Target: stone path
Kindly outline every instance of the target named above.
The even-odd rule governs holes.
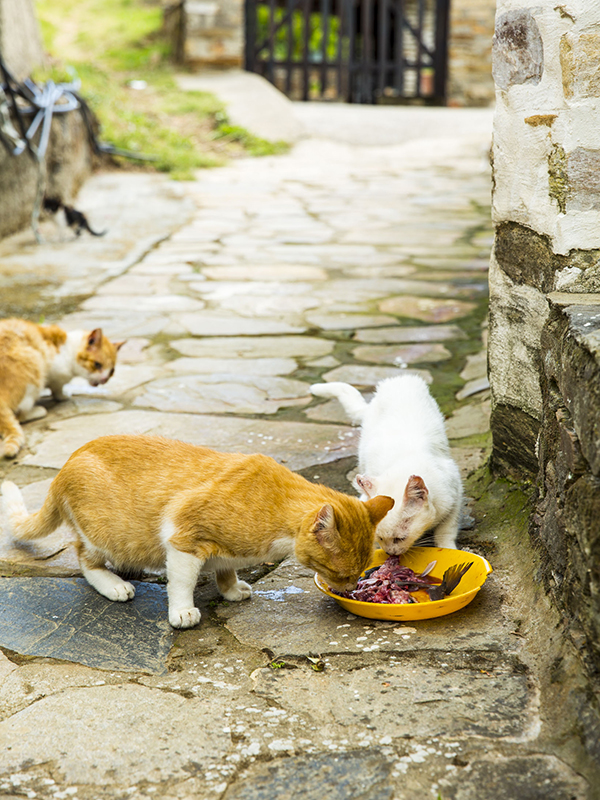
[[[44,306],[66,328],[102,326],[113,339],[127,338],[114,378],[98,390],[73,382],[70,401],[49,405],[49,416],[26,426],[27,446],[15,462],[0,462],[0,472],[22,485],[30,508],[39,507],[53,476],[76,447],[104,433],[152,432],[232,451],[268,453],[309,478],[349,491],[358,436],[336,403],[313,399],[307,388],[316,380],[345,380],[369,392],[380,379],[405,369],[425,376],[446,415],[454,454],[469,481],[487,456],[489,403],[485,358],[486,272],[491,241],[488,150],[491,112],[481,111],[474,126],[458,124],[455,110],[435,116],[451,133],[370,147],[363,139],[373,109],[358,109],[359,128],[335,141],[327,106],[310,110],[310,133],[285,156],[241,161],[200,175],[193,184],[175,186],[159,177],[113,173],[92,178],[79,201],[97,227],[111,228],[105,239],[31,245],[26,234],[0,244],[0,277],[10,313],[38,313]],[[565,737],[566,722],[556,722],[556,699],[544,693],[515,584],[515,564],[496,540],[515,534],[521,507],[492,527],[483,498],[474,508],[476,531],[463,531],[460,545],[487,555],[496,569],[470,606],[451,617],[408,625],[355,618],[318,592],[308,571],[291,561],[246,571],[255,593],[248,604],[221,603],[211,581],[201,581],[196,596],[204,616],[199,628],[176,634],[165,625],[164,585],[150,581],[130,605],[110,604],[81,582],[69,534],[64,529],[32,547],[15,547],[5,534],[0,544],[0,591],[6,602],[0,644],[0,795],[20,797],[257,799],[271,797],[481,800],[524,798],[585,798],[588,791],[579,748]],[[402,109],[390,109],[386,125],[405,120]]]

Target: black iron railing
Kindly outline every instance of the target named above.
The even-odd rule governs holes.
[[[246,69],[261,74],[293,99],[331,99],[362,103],[389,103],[415,100],[439,104],[445,103],[449,0],[246,0]]]

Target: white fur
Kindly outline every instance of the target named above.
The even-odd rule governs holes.
[[[124,602],[134,597],[135,593],[135,589],[131,583],[125,581],[115,574],[107,569],[101,568],[95,568],[91,569],[82,564],[81,565],[83,575],[89,584],[100,594],[112,601]]]
[[[167,542],[166,547],[167,588],[170,624],[176,628],[186,628],[193,627],[200,622],[201,615],[199,609],[194,606],[194,590],[203,565],[202,561],[194,556],[177,549]]]
[[[201,613],[194,605],[193,593],[200,573],[234,570],[256,564],[256,558],[234,558],[212,557],[204,561],[192,555],[181,551],[171,545],[170,540],[176,530],[172,522],[167,516],[161,527],[160,536],[165,548],[166,557],[167,589],[169,608],[169,621],[172,626],[178,628],[188,628],[199,624]],[[274,541],[264,557],[264,561],[275,561],[294,553],[294,537],[283,537]],[[227,601],[240,601],[251,597],[252,589],[248,583],[238,579],[234,585],[221,593]]]
[[[358,456],[360,473],[355,480],[355,486],[361,491],[363,501],[376,495],[387,495],[394,498],[396,504],[377,527],[376,537],[387,554],[402,554],[427,530],[433,529],[435,545],[443,547],[455,548],[463,493],[460,472],[451,455],[443,416],[425,381],[414,375],[404,375],[384,380],[378,384],[374,398],[368,404],[355,387],[342,383],[315,384],[310,389],[316,396],[337,398],[353,421],[362,425]]]
[[[21,492],[17,485],[11,481],[7,480],[2,483],[1,488],[4,508],[10,533],[14,538],[15,530],[19,524],[27,518],[28,514],[26,506]]]
[[[55,357],[50,364],[46,382],[56,400],[66,399],[63,390],[64,385],[70,382],[76,376],[86,378],[91,384],[90,375],[77,361],[77,355],[83,343],[83,339],[87,334],[82,330],[68,331],[66,341],[59,349]],[[98,378],[100,374],[94,374],[94,381]]]

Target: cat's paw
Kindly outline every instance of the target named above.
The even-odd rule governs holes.
[[[195,608],[187,608],[183,609],[169,609],[169,622],[172,627],[182,629],[190,628],[195,626],[200,622],[201,616],[199,609]]]
[[[125,602],[131,599],[135,596],[135,589],[133,585],[127,581],[123,581],[117,584],[115,584],[109,588],[105,596],[112,601]]]
[[[238,581],[236,585],[224,592],[223,591],[223,596],[226,600],[234,602],[250,598],[252,593],[252,589],[250,585],[244,581]]]
[[[25,436],[11,436],[5,438],[4,442],[3,453],[4,457],[8,458],[12,458],[16,457],[25,442]]]
[[[33,408],[28,411],[22,415],[18,415],[21,422],[28,422],[44,418],[48,414],[47,409],[43,406],[38,405],[34,405]]]

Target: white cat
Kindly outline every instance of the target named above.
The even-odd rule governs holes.
[[[396,501],[395,506],[376,528],[376,537],[387,554],[396,555],[404,553],[428,530],[433,529],[436,547],[455,548],[463,495],[462,482],[458,466],[451,457],[444,418],[425,381],[418,376],[409,374],[383,380],[378,385],[373,399],[368,404],[357,389],[346,383],[337,382],[314,384],[310,391],[317,396],[338,399],[354,424],[362,425],[358,454],[360,474],[354,480],[355,487],[362,492],[362,500],[381,494],[389,495]]]

